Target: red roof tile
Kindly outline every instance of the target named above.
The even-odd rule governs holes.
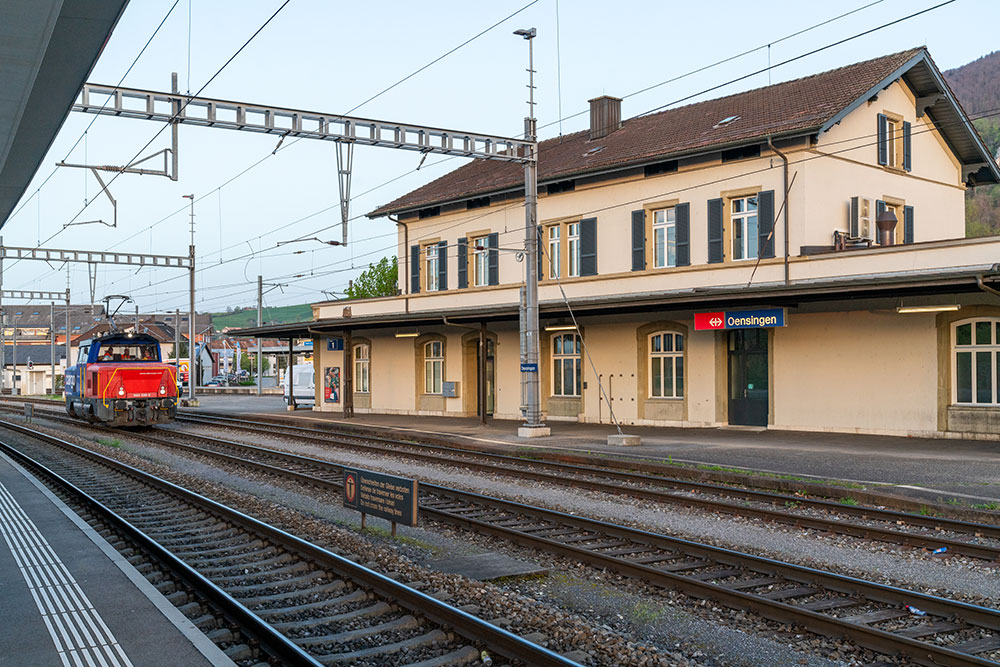
[[[620,129],[605,137],[591,141],[587,130],[544,141],[539,144],[539,182],[558,180],[595,171],[654,161],[724,146],[760,140],[766,137],[802,133],[817,129],[920,52],[920,47],[806,77],[626,120]],[[523,188],[523,167],[519,164],[477,159],[373,211],[369,216],[374,217],[507,190]],[[721,127],[714,127],[730,115],[740,118]],[[589,152],[600,145],[602,151]]]

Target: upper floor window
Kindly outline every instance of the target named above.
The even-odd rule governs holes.
[[[568,267],[568,271],[567,276],[574,277],[580,276],[580,223],[575,222],[567,224],[567,243],[568,251],[567,255]]]
[[[575,397],[581,395],[581,344],[579,336],[575,333],[553,335],[552,342],[553,376],[552,396],[560,396]]]
[[[953,399],[956,404],[985,405],[1000,405],[1000,389],[997,384],[1000,361],[1000,319],[978,319],[954,324],[953,333],[954,384]]]
[[[676,266],[676,217],[675,208],[669,208],[652,211],[653,259],[653,263],[655,268]]]
[[[557,278],[561,276],[561,226],[557,224],[547,227],[548,235],[548,252],[549,268],[547,277],[552,278]]]
[[[670,332],[656,332],[649,337],[650,391],[649,396],[653,398],[682,398],[684,394],[684,335]]]
[[[732,256],[734,260],[753,259],[758,258],[758,199],[757,195],[731,199]]]
[[[878,164],[898,169],[911,170],[911,124],[899,116],[886,113],[880,113],[877,118],[877,138]]]
[[[354,389],[355,393],[370,393],[370,347],[366,344],[360,344],[355,346],[354,351]]]
[[[443,350],[443,343],[440,341],[432,341],[424,344],[425,378],[425,385],[424,390],[425,394],[442,394],[443,370],[444,359]]]
[[[439,290],[439,266],[440,256],[438,244],[427,245],[425,250],[426,260],[425,259],[426,273],[426,290],[429,292]]]
[[[485,286],[489,284],[488,261],[488,254],[489,250],[488,243],[488,237],[482,236],[473,239],[473,247],[475,248],[474,261],[474,286]]]

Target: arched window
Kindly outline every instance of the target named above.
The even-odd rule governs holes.
[[[573,332],[552,336],[553,381],[552,396],[576,397],[581,395],[581,344],[579,336]]]
[[[997,383],[1000,360],[1000,319],[992,318],[959,321],[953,325],[952,350],[954,363],[953,382],[953,401],[958,404],[979,405],[1000,405],[1000,388]]]
[[[684,336],[678,333],[668,332],[657,332],[649,336],[649,370],[650,386],[649,397],[654,398],[682,398],[684,394]]]
[[[370,347],[366,344],[359,344],[354,347],[354,393],[370,393]]]
[[[440,341],[431,341],[424,345],[425,382],[424,389],[425,394],[442,394],[443,368],[444,361],[443,350],[443,343]]]

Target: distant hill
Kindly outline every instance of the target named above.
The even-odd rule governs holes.
[[[996,157],[1000,148],[1000,114],[1000,99],[1000,51],[996,51],[960,67],[944,72],[944,76],[983,139],[992,155]],[[978,187],[966,192],[966,235],[970,237],[1000,235],[1000,185]]]
[[[304,321],[312,319],[312,310],[309,304],[294,305],[270,308],[266,307],[263,310],[263,321],[267,324],[278,324]],[[246,309],[237,312],[229,313],[212,313],[212,323],[215,330],[220,331],[227,327],[239,328],[257,326],[257,314],[256,309]]]

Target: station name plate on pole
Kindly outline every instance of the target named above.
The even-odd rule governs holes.
[[[394,523],[416,526],[418,518],[417,501],[418,481],[360,469],[343,469],[343,506],[382,518]]]

